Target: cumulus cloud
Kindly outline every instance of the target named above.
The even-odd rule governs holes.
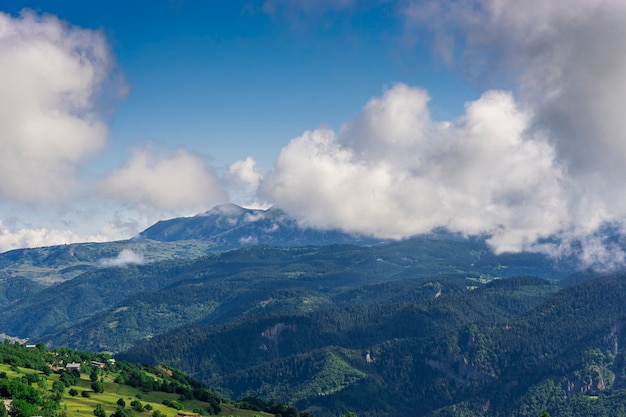
[[[256,161],[250,156],[244,160],[236,161],[229,166],[228,177],[235,183],[256,188],[258,185],[262,175],[256,168]]]
[[[105,38],[100,32],[77,28],[48,15],[41,16],[25,10],[17,18],[0,12],[0,66],[2,73],[0,82],[0,198],[10,200],[30,203],[55,200],[75,185],[77,169],[84,160],[102,148],[105,142],[106,129],[99,117],[94,103],[113,66],[113,59]]]
[[[268,204],[257,200],[256,191],[259,185],[260,181],[265,173],[257,168],[256,161],[250,156],[245,159],[233,162],[228,168],[223,177],[223,182],[227,188],[230,200],[236,204],[251,208],[255,207],[260,208],[267,208]]]
[[[299,218],[306,225],[347,230],[388,238],[400,238],[428,232],[439,226],[467,234],[489,234],[497,251],[522,250],[539,238],[548,236],[560,230],[567,217],[567,207],[563,192],[563,174],[556,161],[553,147],[541,138],[527,133],[531,115],[519,107],[509,92],[493,91],[484,94],[480,99],[467,104],[464,116],[452,122],[435,122],[430,117],[427,105],[429,98],[425,91],[398,83],[381,97],[370,100],[357,120],[343,126],[339,133],[327,129],[307,132],[284,148],[277,160],[275,169],[262,184],[262,190],[270,195],[278,205]]]
[[[168,149],[151,144],[131,149],[130,158],[118,169],[99,182],[98,186],[101,192],[125,203],[131,204],[145,211],[177,211],[198,212],[214,205],[227,201],[227,197],[216,175],[212,172],[204,159],[198,155],[182,148]]]
[[[602,241],[596,238],[591,239],[604,224],[618,224],[622,230],[626,220],[626,196],[621,192],[623,176],[626,172],[626,118],[621,114],[626,90],[626,3],[612,0],[574,0],[566,3],[535,0],[520,2],[496,0],[476,1],[467,2],[437,1],[404,3],[403,13],[408,31],[422,31],[425,27],[433,33],[435,51],[450,63],[464,69],[487,85],[505,84],[514,85],[519,102],[534,112],[530,128],[543,134],[555,150],[556,157],[570,182],[567,192],[570,216],[569,225],[561,235],[566,247],[582,245],[587,259],[624,259],[624,254],[617,250],[615,245],[602,245]]]
[[[111,258],[101,259],[99,262],[100,266],[105,267],[118,267],[125,266],[131,264],[141,264],[145,263],[143,256],[129,249],[123,249],[116,258]]]
[[[573,0],[566,3],[535,0],[520,2],[496,0],[463,2],[442,1],[430,2],[409,2],[404,12],[408,28],[421,28],[428,26],[439,37],[451,40],[435,45],[440,55],[450,57],[485,83],[510,82],[515,84],[521,100],[534,108],[536,117],[533,121],[536,128],[546,129],[562,160],[573,175],[606,174],[607,178],[624,169],[626,120],[621,111],[626,85],[626,3],[612,0]]]
[[[611,225],[612,235],[626,226],[626,196],[621,191],[626,168],[626,119],[622,114],[626,85],[626,3],[617,1],[575,0],[571,2],[472,0],[466,1],[408,1],[397,4],[397,10],[404,20],[407,37],[429,42],[435,54],[488,89],[476,100],[466,104],[465,114],[453,121],[432,121],[427,91],[400,84],[368,102],[358,118],[336,131],[325,129],[306,132],[283,149],[272,172],[261,183],[261,191],[309,226],[334,227],[386,237],[404,237],[442,227],[465,234],[485,234],[496,251],[540,250],[558,256],[575,255],[586,265],[624,265],[625,255],[622,243],[606,240],[605,225]]]

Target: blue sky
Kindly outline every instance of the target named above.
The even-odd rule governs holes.
[[[6,92],[0,102],[0,233],[0,250],[77,241],[128,238],[159,219],[202,212],[227,201],[250,206],[278,205],[307,225],[336,228],[398,239],[442,227],[468,235],[487,235],[495,251],[533,250],[558,255],[581,246],[584,263],[620,264],[625,254],[606,245],[599,231],[608,224],[621,228],[626,217],[626,199],[619,193],[626,155],[626,130],[619,106],[626,90],[625,6],[618,1],[573,0],[566,9],[560,2],[473,0],[467,2],[422,0],[97,1],[4,0],[0,5],[0,87]],[[548,238],[559,245],[545,245]]]
[[[239,1],[166,1],[101,2],[67,1],[8,1],[13,7],[4,10],[15,15],[25,6],[37,12],[53,14],[75,26],[104,31],[130,90],[128,96],[116,104],[116,110],[108,116],[110,132],[109,141],[116,153],[137,140],[154,139],[174,146],[183,145],[211,157],[216,165],[226,165],[252,154],[258,162],[270,166],[283,145],[306,130],[325,125],[336,127],[355,116],[366,101],[397,81],[426,87],[436,97],[433,108],[441,117],[456,117],[462,112],[464,102],[477,96],[478,91],[463,80],[462,75],[431,59],[429,45],[407,46],[404,42],[401,17],[392,3],[363,7],[353,6],[345,10],[331,10],[322,16],[271,15],[262,11],[263,2]]]

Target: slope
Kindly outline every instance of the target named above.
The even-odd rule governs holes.
[[[353,391],[355,387],[370,384],[383,390],[394,381],[399,384],[410,383],[380,372],[377,368],[386,346],[396,348],[408,340],[424,346],[429,340],[444,335],[469,323],[484,321],[493,322],[510,319],[534,306],[559,289],[547,281],[531,278],[512,278],[483,284],[472,281],[478,288],[428,297],[419,302],[361,305],[297,315],[276,313],[218,326],[192,326],[150,340],[124,353],[120,357],[130,360],[150,363],[164,361],[187,371],[219,390],[236,396],[253,395],[292,401],[307,407],[314,407],[317,415],[330,415],[345,411],[350,407],[366,415],[381,406],[375,397],[364,402],[345,404],[345,409],[333,405],[332,400]],[[398,395],[393,410],[387,410],[391,415],[412,405]],[[404,367],[403,359],[400,355],[394,365],[388,365],[389,369]],[[387,396],[380,401],[386,401],[392,397]]]
[[[209,256],[192,261],[176,260],[176,267],[171,266],[174,261],[94,272],[42,293],[48,298],[37,297],[7,312],[3,323],[18,335],[76,348],[113,351],[125,349],[142,340],[187,324],[198,323],[222,323],[236,319],[274,311],[297,313],[364,303],[372,304],[404,299],[408,301],[434,295],[439,290],[448,290],[442,284],[446,276],[460,277],[460,281],[448,280],[446,285],[458,286],[463,289],[483,280],[529,273],[550,277],[560,276],[565,271],[557,269],[548,259],[528,254],[496,256],[481,242],[449,241],[416,238],[379,246],[361,247],[344,245],[297,248],[250,247]],[[43,309],[47,319],[36,313],[42,299],[55,299],[56,316]],[[79,295],[89,290],[94,294],[87,297]],[[415,294],[406,295],[409,288],[413,288]]]

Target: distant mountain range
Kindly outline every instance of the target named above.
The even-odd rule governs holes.
[[[2,303],[3,277],[28,278],[18,288],[14,282],[7,296],[9,302],[17,297],[35,282],[45,286],[71,279],[92,268],[102,266],[103,262],[112,261],[118,264],[129,263],[119,256],[125,249],[136,255],[130,263],[151,262],[174,258],[194,258],[205,254],[258,245],[283,247],[314,246],[337,244],[370,245],[384,242],[379,239],[332,230],[324,231],[299,226],[296,220],[287,216],[283,211],[276,208],[265,210],[246,209],[233,204],[219,205],[200,215],[160,221],[129,240],[103,243],[81,243],[38,248],[17,249],[0,254],[0,306]]]
[[[169,362],[225,394],[236,397],[253,396],[289,402],[323,417],[354,411],[361,417],[408,415],[447,416],[506,416],[535,417],[547,409],[558,415],[619,415],[601,412],[599,406],[626,398],[626,353],[622,328],[626,318],[623,308],[624,276],[600,277],[598,273],[577,270],[576,264],[533,253],[493,254],[483,239],[466,239],[444,233],[396,241],[384,241],[337,231],[320,231],[302,227],[279,209],[253,210],[225,204],[198,216],[160,221],[132,239],[118,242],[73,244],[0,253],[0,333],[58,347],[63,346],[92,351],[118,352],[121,357],[142,362]]]

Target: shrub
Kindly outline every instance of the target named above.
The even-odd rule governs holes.
[[[97,381],[96,381],[91,384],[91,386],[92,390],[97,393],[101,393],[104,392],[104,386],[101,382]]]

